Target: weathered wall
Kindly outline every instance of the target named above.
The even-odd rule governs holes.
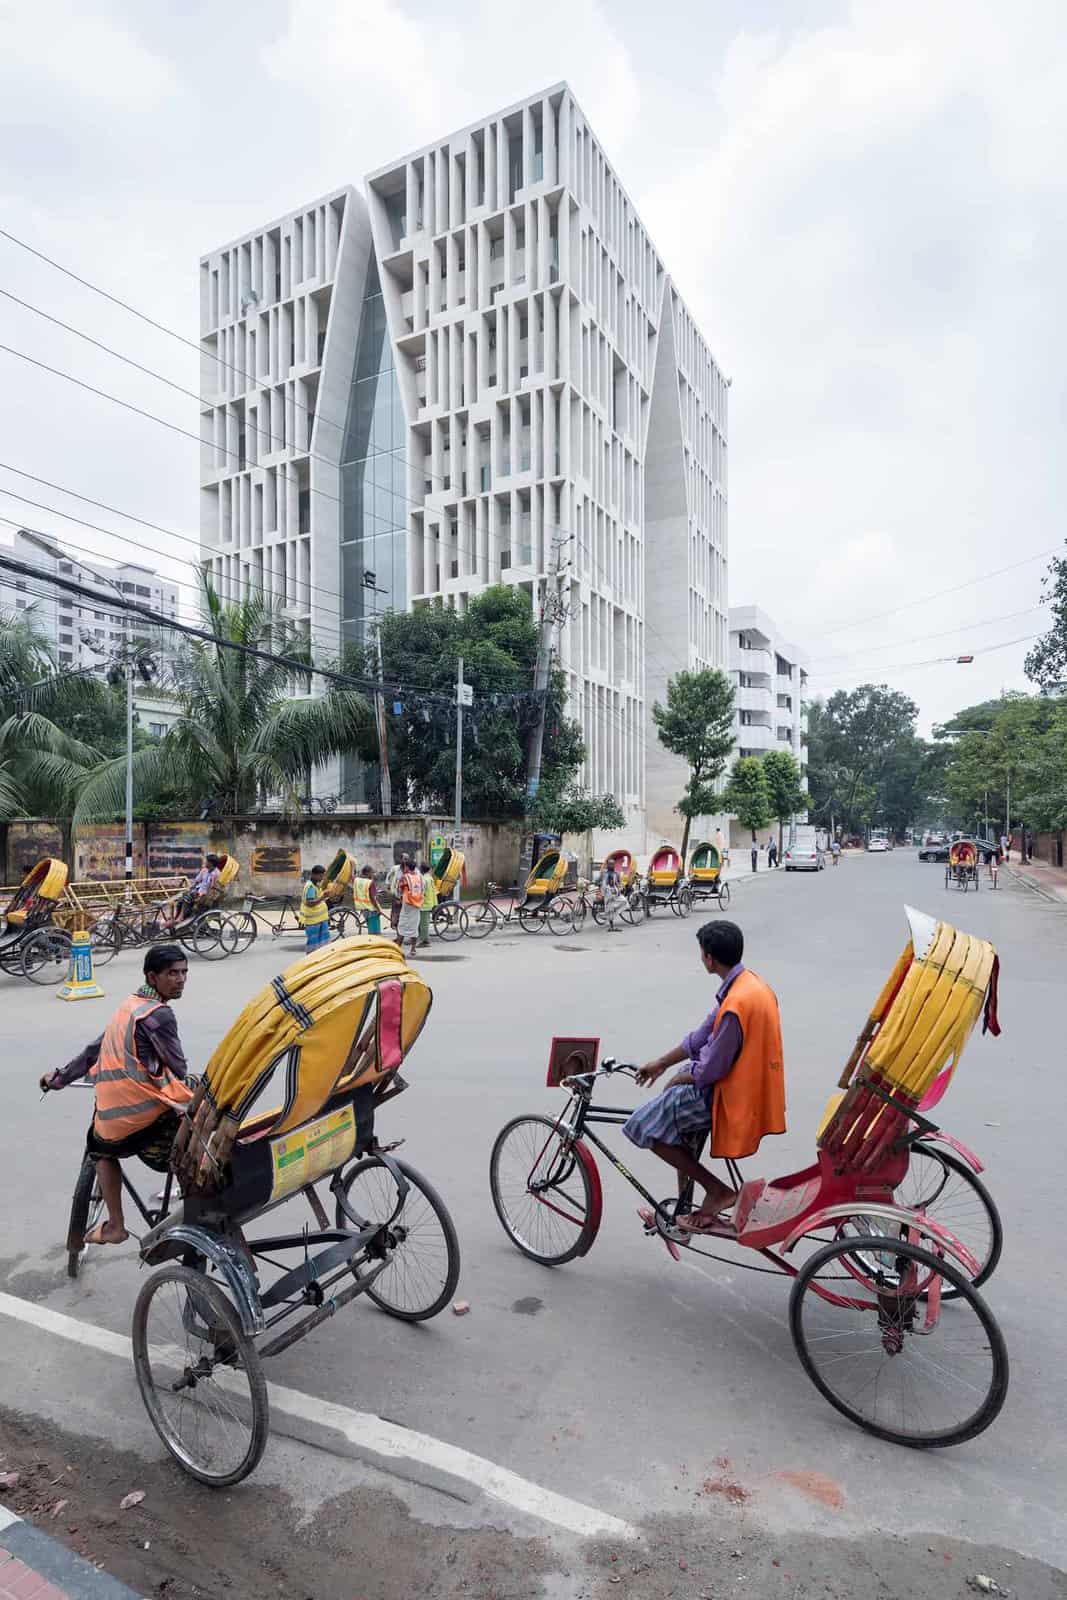
[[[235,853],[241,866],[238,887],[259,895],[282,896],[298,892],[302,876],[316,863],[327,864],[339,848],[349,851],[361,866],[369,864],[382,877],[407,850],[420,859],[429,859],[430,841],[439,834],[466,854],[468,886],[479,887],[489,879],[506,884],[515,881],[523,831],[517,822],[473,822],[464,824],[459,837],[447,818],[345,816],[309,818],[293,823],[277,817],[240,818],[226,831],[200,821],[137,823],[134,832],[135,874],[155,876],[196,873],[208,852]],[[64,856],[61,827],[50,822],[13,822],[0,831],[0,882],[16,884],[41,856]],[[74,881],[120,879],[124,872],[124,830],[121,824],[97,824],[80,830],[73,849],[72,874]]]

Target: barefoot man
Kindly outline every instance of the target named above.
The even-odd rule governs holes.
[[[87,1137],[87,1154],[94,1160],[108,1217],[86,1236],[86,1244],[118,1244],[128,1237],[123,1217],[120,1159],[136,1155],[156,1171],[165,1171],[182,1110],[192,1098],[192,1087],[187,1084],[188,1069],[170,1002],[181,997],[188,975],[187,957],[178,945],[164,944],[150,947],[144,961],[144,984],[118,1007],[103,1033],[66,1066],[40,1079],[42,1091],[61,1089],[88,1074],[95,1090],[95,1113]]]
[[[696,1159],[709,1129],[712,1157],[739,1159],[752,1154],[766,1134],[785,1132],[783,1056],[778,1002],[769,985],[742,964],[744,941],[740,928],[730,921],[708,921],[697,933],[704,969],[720,980],[715,1006],[704,1023],[663,1056],[644,1065],[637,1076],[638,1084],[652,1084],[671,1066],[688,1063],[656,1098],[633,1112],[622,1131],[637,1147],[651,1150],[678,1172],[680,1182],[690,1178],[705,1190],[704,1202],[690,1216],[678,1219],[681,1230],[700,1233],[721,1225],[721,1213],[737,1199],[736,1193]]]

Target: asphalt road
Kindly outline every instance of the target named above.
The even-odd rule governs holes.
[[[556,1271],[540,1268],[514,1251],[489,1202],[487,1167],[494,1133],[515,1113],[553,1108],[543,1071],[553,1033],[599,1034],[608,1053],[641,1060],[674,1043],[703,1016],[714,991],[696,956],[697,914],[686,923],[667,916],[613,937],[597,929],[569,942],[525,935],[440,947],[426,966],[436,993],[433,1014],[407,1070],[413,1089],[380,1117],[381,1137],[405,1136],[404,1156],[430,1176],[449,1202],[462,1242],[464,1316],[409,1329],[357,1304],[272,1363],[271,1380],[456,1445],[560,1495],[678,1541],[804,1540],[833,1535],[836,1550],[884,1548],[899,1535],[998,1546],[1005,1560],[1066,1564],[1067,1405],[1062,1377],[1067,1285],[1062,1234],[1063,1008],[1067,916],[1001,873],[1001,891],[964,895],[943,888],[943,870],[902,852],[846,859],[839,869],[740,884],[730,913],[746,932],[746,960],[778,990],[784,1023],[789,1131],[746,1165],[748,1175],[779,1176],[809,1163],[820,1113],[873,999],[905,940],[905,902],[992,938],[1002,957],[1001,1039],[974,1037],[940,1113],[942,1124],[982,1154],[1004,1220],[1005,1255],[986,1293],[1007,1337],[1013,1376],[1005,1411],[982,1437],[947,1452],[910,1452],[869,1438],[831,1410],[804,1376],[789,1340],[786,1281],[707,1261],[676,1263],[639,1228],[633,1191],[606,1168],[604,1228],[590,1255]],[[0,1133],[4,1202],[0,1216],[0,1290],[97,1327],[127,1334],[140,1275],[133,1247],[94,1252],[78,1282],[67,1282],[62,1242],[90,1097],[74,1090],[40,1101],[35,1080],[102,1027],[107,1002],[62,1005],[48,992],[1,978],[0,1057],[5,1113]],[[0,1408],[48,1420],[85,1439],[104,1438],[152,1463],[161,1456],[126,1364],[0,1316]],[[353,1484],[445,1531],[491,1523],[534,1538],[554,1531],[481,1495],[460,1500],[414,1458],[387,1480],[373,1466],[292,1445],[283,1420],[255,1482],[278,1486],[296,1524]],[[188,1056],[198,1067],[245,1000],[284,964],[278,946],[263,941],[248,954],[217,965],[195,963],[179,1016]],[[508,1596],[594,1593],[523,1563]],[[121,957],[102,972],[110,1000],[134,986],[135,957]],[[953,1583],[930,1591],[952,1595],[969,1558],[956,1556]],[[636,1169],[652,1181],[656,1160],[635,1154]],[[191,1489],[165,1468],[177,1503]],[[633,1592],[668,1594],[649,1578]],[[211,1527],[210,1496],[197,1513]]]

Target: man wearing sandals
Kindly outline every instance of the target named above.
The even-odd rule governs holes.
[[[42,1091],[62,1089],[88,1074],[95,1090],[95,1112],[87,1137],[86,1152],[94,1161],[108,1217],[86,1237],[86,1244],[119,1244],[128,1237],[123,1214],[120,1160],[135,1155],[156,1171],[166,1171],[180,1116],[192,1097],[193,1089],[170,1001],[181,998],[188,975],[187,957],[178,945],[151,946],[144,959],[144,984],[118,1007],[103,1033],[64,1067],[40,1079]]]
[[[722,1214],[738,1196],[697,1159],[706,1135],[710,1131],[712,1157],[739,1159],[752,1154],[766,1134],[785,1132],[784,1072],[780,1019],[776,995],[764,981],[742,964],[744,941],[740,928],[730,921],[718,920],[706,923],[697,933],[704,969],[720,980],[716,1003],[706,1020],[671,1051],[643,1066],[637,1076],[638,1084],[654,1084],[669,1067],[688,1062],[656,1098],[633,1112],[621,1130],[639,1148],[650,1149],[678,1173],[680,1182],[691,1180],[706,1191],[700,1208],[677,1221],[685,1232],[698,1233],[722,1227]]]

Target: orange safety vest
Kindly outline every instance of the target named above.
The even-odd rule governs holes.
[[[114,1013],[104,1033],[98,1059],[89,1075],[95,1091],[94,1131],[99,1138],[115,1144],[154,1122],[166,1110],[179,1110],[191,1101],[193,1091],[163,1066],[157,1076],[148,1072],[137,1055],[136,1023],[159,1009],[165,1002],[136,994],[127,998]]]
[[[415,871],[402,874],[399,883],[402,901],[418,908],[422,907],[424,895],[424,885],[421,873]]]
[[[779,1007],[774,991],[756,974],[746,969],[734,980],[716,1016],[713,1032],[717,1032],[725,1015],[733,1013],[741,1025],[743,1040],[741,1051],[731,1071],[713,1086],[711,1155],[740,1159],[754,1153],[765,1135],[786,1131],[783,1053]]]

